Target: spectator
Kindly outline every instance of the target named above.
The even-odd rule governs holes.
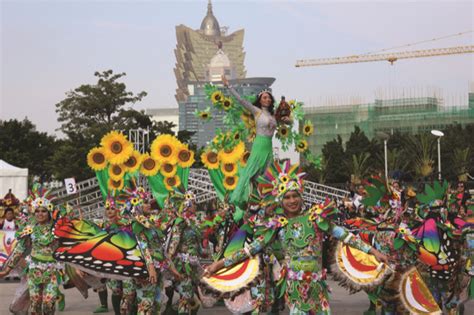
[[[4,213],[4,217],[0,220],[0,230],[7,231],[16,231],[18,227],[16,223],[14,209],[10,207],[5,209]]]

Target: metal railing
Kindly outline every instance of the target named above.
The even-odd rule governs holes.
[[[65,187],[52,192],[56,197],[55,204],[66,203],[70,205],[75,213],[80,215],[85,219],[99,218],[103,216],[104,208],[104,204],[96,177],[77,183],[77,194],[67,195]],[[188,189],[192,190],[196,196],[196,203],[201,204],[210,201],[218,197],[210,179],[207,169],[191,169],[188,182]],[[339,202],[349,196],[349,191],[320,184],[309,181],[305,181],[305,188],[303,196],[305,203],[309,205],[314,203],[321,202],[328,198]]]

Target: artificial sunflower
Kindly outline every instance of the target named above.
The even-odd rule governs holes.
[[[184,146],[178,150],[177,157],[178,163],[180,167],[184,168],[191,167],[192,165],[195,161],[194,156],[194,152],[188,149],[188,148]]]
[[[108,189],[111,191],[121,191],[124,187],[124,183],[123,179],[115,180],[114,180],[110,178],[108,182]]]
[[[231,191],[235,189],[237,185],[238,181],[238,177],[236,176],[226,176],[224,179],[223,184],[225,189],[229,191]]]
[[[173,191],[173,189],[179,187],[181,184],[180,178],[176,175],[171,177],[166,177],[164,181],[165,186],[168,191]]]
[[[121,164],[127,161],[132,154],[133,150],[133,145],[126,138],[122,133],[115,131],[111,131],[103,137],[101,141],[101,145],[103,146],[106,158],[111,164]]]
[[[130,202],[132,206],[136,206],[140,203],[140,199],[136,197],[132,198]]]
[[[279,178],[281,182],[285,184],[289,182],[290,178],[286,175],[281,175],[283,176],[279,176],[281,177]]]
[[[288,223],[288,221],[285,217],[281,216],[278,218],[278,222],[282,225],[280,226],[286,226]]]
[[[241,136],[240,133],[241,132],[236,131],[233,136],[233,137],[235,141],[239,141]]]
[[[175,165],[168,163],[166,163],[162,165],[160,169],[160,173],[165,177],[172,177],[176,174],[177,170],[177,165]]]
[[[125,167],[122,165],[113,165],[113,164],[109,166],[108,173],[109,177],[114,180],[117,181],[123,178],[123,177],[125,173]]]
[[[234,175],[237,174],[238,168],[237,164],[233,163],[222,163],[221,166],[221,170],[224,175],[229,177]]]
[[[87,156],[87,162],[90,168],[94,170],[95,171],[99,171],[104,169],[107,165],[107,163],[104,149],[101,147],[97,147],[90,150]]]
[[[243,142],[241,141],[232,149],[224,149],[219,152],[219,158],[222,163],[236,163],[242,156],[245,151],[245,146]]]
[[[286,192],[287,188],[285,184],[279,184],[278,186],[278,190],[279,194],[282,194]]]
[[[173,135],[164,134],[157,137],[153,142],[151,146],[151,157],[160,162],[161,164],[166,162],[172,164],[177,164],[177,149],[181,144]]]
[[[245,151],[240,160],[240,163],[241,167],[245,167],[247,164],[248,160],[250,156],[250,152],[249,151]]]
[[[279,124],[278,131],[278,136],[281,138],[286,138],[288,136],[289,132],[289,130],[287,126],[283,124],[281,124],[280,126]]]
[[[224,96],[222,92],[220,91],[214,91],[211,96],[211,100],[214,105],[221,102],[224,98]]]
[[[307,120],[309,121],[306,121],[303,127],[303,133],[305,136],[309,136],[313,134],[314,130],[314,127],[311,121]]]
[[[300,153],[301,153],[305,152],[308,148],[308,144],[306,140],[302,139],[298,141],[296,145],[296,150]]]
[[[224,98],[223,102],[222,103],[223,108],[226,112],[227,111],[232,108],[233,104],[233,102],[232,98]]]
[[[142,161],[140,169],[140,171],[143,175],[148,176],[153,176],[157,174],[160,168],[160,164],[147,153],[145,153],[142,157]]]
[[[219,158],[217,153],[209,150],[210,151],[205,151],[201,156],[201,160],[204,165],[207,169],[215,169],[219,168]]]
[[[124,163],[124,165],[127,169],[127,172],[133,173],[133,172],[137,171],[140,167],[142,156],[138,151],[134,150],[132,154],[128,160]]]
[[[199,117],[204,120],[208,120],[211,119],[211,116],[209,112],[203,111],[199,113]]]

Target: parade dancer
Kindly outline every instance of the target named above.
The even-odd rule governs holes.
[[[196,219],[196,206],[193,193],[188,192],[183,196],[178,193],[171,194],[172,203],[174,203],[174,207],[178,212],[178,216],[171,230],[170,241],[166,254],[168,259],[176,269],[179,274],[175,283],[175,289],[179,295],[178,314],[197,314],[200,304],[197,293],[197,286],[199,282],[200,268],[199,258],[202,253],[201,242],[200,238],[201,234],[198,223]]]
[[[30,208],[34,213],[34,218],[29,221],[18,233],[18,242],[5,269],[0,272],[0,277],[6,276],[15,267],[22,257],[26,255],[27,267],[27,281],[30,300],[30,309],[32,314],[54,314],[59,290],[58,286],[61,278],[60,274],[61,264],[56,261],[52,255],[57,245],[52,231],[53,225],[52,213],[53,211],[53,205],[48,198],[48,192],[35,185],[29,200]]]
[[[322,206],[318,205],[314,206],[308,211],[304,211],[302,194],[303,188],[302,173],[297,173],[297,166],[291,166],[288,160],[282,163],[276,162],[265,172],[265,177],[258,178],[260,190],[270,198],[274,198],[283,207],[283,214],[271,217],[267,222],[267,231],[259,236],[247,247],[236,252],[230,257],[218,261],[205,268],[205,276],[210,276],[222,268],[231,266],[257,254],[277,240],[281,241],[282,251],[284,255],[281,285],[281,291],[285,293],[286,301],[290,308],[290,314],[329,314],[328,291],[325,271],[322,267],[322,242],[324,233],[328,233],[347,244],[360,250],[373,254],[379,261],[387,262],[387,257],[360,240],[343,228],[332,223],[327,217],[333,208],[330,204]]]
[[[273,96],[269,91],[265,90],[259,93],[254,104],[242,98],[230,85],[226,77],[222,75],[222,80],[224,85],[234,97],[238,100],[240,104],[252,114],[256,123],[256,137],[252,145],[251,153],[246,166],[239,175],[239,181],[230,198],[230,202],[241,208],[248,199],[250,192],[249,184],[253,177],[262,173],[273,160],[273,151],[272,138],[277,127],[277,121],[274,114],[274,106],[275,100]],[[286,116],[281,118],[281,122],[287,124],[291,123],[290,118]]]

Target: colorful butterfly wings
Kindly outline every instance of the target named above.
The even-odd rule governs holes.
[[[53,255],[57,260],[69,263],[89,273],[98,274],[108,274],[103,276],[114,278],[143,277],[147,277],[147,269],[141,251],[134,235],[130,230],[125,228],[115,230],[108,232],[100,228],[93,223],[85,220],[70,220],[66,218],[60,218],[55,226],[55,234],[59,241],[59,246]]]

